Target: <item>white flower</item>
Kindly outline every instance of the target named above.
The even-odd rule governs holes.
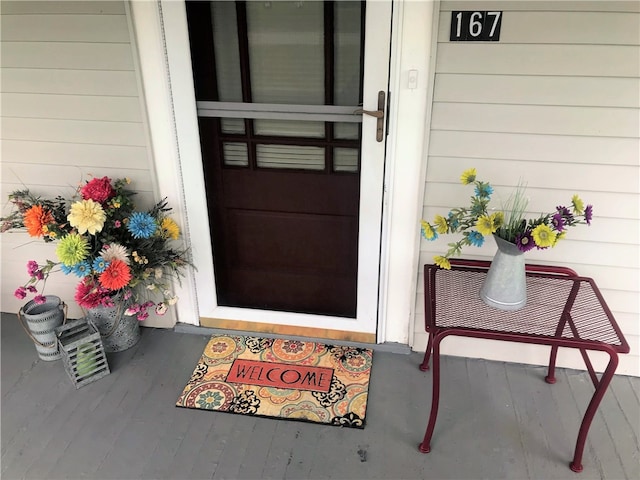
[[[169,305],[175,305],[177,302],[179,298],[178,296],[174,296],[168,300]]]
[[[163,273],[163,269],[159,267],[158,267],[156,268],[155,269],[155,277],[156,279],[160,279],[162,277]]]
[[[109,261],[116,260],[120,260],[129,265],[130,263],[129,256],[125,247],[117,243],[113,243],[103,246],[100,255],[104,260]]]
[[[158,303],[155,310],[156,314],[161,316],[165,314],[167,312],[168,308],[168,306],[163,302],[159,303]]]

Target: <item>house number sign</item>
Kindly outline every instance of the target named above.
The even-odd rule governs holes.
[[[453,11],[451,19],[450,41],[499,41],[502,17],[502,11]]]

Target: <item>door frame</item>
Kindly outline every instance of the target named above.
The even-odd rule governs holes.
[[[212,258],[209,236],[204,184],[200,172],[201,156],[190,58],[182,54],[189,49],[184,3],[171,0],[145,2],[132,0],[125,2],[128,10],[137,65],[136,69],[140,74],[141,101],[147,113],[153,160],[160,190],[176,206],[175,214],[194,250],[198,252],[196,259]],[[390,71],[391,113],[388,120],[389,134],[387,145],[380,261],[380,292],[375,309],[378,316],[377,342],[411,343],[418,242],[414,240],[416,216],[422,202],[418,195],[422,182],[419,175],[423,166],[424,127],[410,128],[403,134],[398,119],[404,101],[401,87],[403,76],[401,67],[406,61],[406,54],[401,47],[410,38],[402,33],[404,20],[412,17],[402,12],[418,8],[422,10],[420,30],[424,31],[425,12],[430,19],[435,4],[394,1]],[[197,294],[196,284],[214,286],[213,265],[209,267],[197,264],[198,270],[186,278],[178,292],[181,298],[177,305],[178,322],[199,326],[201,312],[211,311],[215,304],[214,295],[204,297]],[[427,77],[428,58],[420,59],[424,51],[408,51],[420,68],[420,61],[426,62],[424,73]],[[262,321],[292,315],[281,312],[261,312]],[[233,317],[234,312],[224,310],[230,307],[218,307],[220,316]],[[404,155],[401,169],[396,169],[397,153]],[[431,45],[431,33],[427,32],[425,43],[428,51]],[[421,112],[408,119],[413,122],[421,117]],[[420,106],[414,95],[410,101],[412,105]],[[425,97],[423,88],[416,92],[420,98]],[[411,181],[410,185],[397,183],[402,179]],[[247,320],[247,315],[236,315],[237,317]],[[191,195],[184,195],[187,187]]]

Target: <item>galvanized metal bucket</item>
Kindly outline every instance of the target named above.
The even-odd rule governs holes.
[[[100,333],[103,345],[106,352],[118,352],[126,350],[137,344],[141,336],[139,322],[135,316],[129,316],[125,315],[126,308],[123,303],[118,302],[112,307],[99,306],[87,310],[87,320],[93,323]]]
[[[523,252],[518,249],[516,245],[494,235],[498,249],[493,259],[485,281],[480,291],[480,297],[484,303],[497,309],[511,311],[523,308],[526,304],[526,288],[525,257]]]
[[[63,325],[66,321],[68,308],[66,304],[57,296],[50,295],[45,297],[45,303],[38,303],[34,300],[30,301],[21,308],[18,314],[18,317],[25,331],[34,343],[37,352],[40,359],[46,361],[53,361],[61,358],[56,337],[55,328]]]

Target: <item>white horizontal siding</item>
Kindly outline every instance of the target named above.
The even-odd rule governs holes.
[[[134,67],[130,44],[117,44],[54,42],[3,42],[2,61],[3,67],[26,68],[40,68],[92,70],[120,70],[131,71]]]
[[[37,14],[23,15],[8,15],[4,14],[2,24],[2,35],[3,41],[26,42],[88,42],[129,43],[129,35],[126,16],[122,15],[88,15],[84,14],[48,15]]]
[[[534,11],[555,12],[560,12],[564,11],[573,12],[640,12],[640,3],[636,1],[622,0],[606,0],[602,1],[588,0],[518,0],[507,3],[505,0],[489,0],[485,1],[475,0],[444,0],[441,4],[441,11],[480,10],[506,10],[516,12],[523,11],[536,12]]]
[[[580,193],[585,203],[594,205],[594,221],[589,230],[585,232],[583,228],[574,228],[571,232],[571,238],[590,235],[593,228],[602,221],[609,222],[616,222],[614,231],[622,225],[626,225],[625,231],[629,233],[635,233],[633,225],[626,222],[638,222],[640,217],[640,204],[637,200],[636,193],[629,193],[598,191],[590,191],[586,193]],[[435,179],[428,182],[425,194],[425,204],[441,210],[460,203],[460,198],[467,198],[472,194],[469,188],[465,189],[460,183],[439,182]],[[556,206],[556,204],[568,203],[574,193],[585,191],[580,187],[571,189],[567,187],[554,190],[553,194],[543,186],[536,187],[534,183],[528,182],[529,210],[537,212],[545,211]],[[500,199],[506,197],[514,187],[492,182],[497,173],[490,179],[497,190],[495,198],[499,205]],[[634,241],[635,236],[627,237],[620,235],[615,238],[619,241]],[[610,238],[613,230],[609,229],[608,235]],[[630,176],[630,181],[633,182],[634,178]],[[529,174],[525,179],[530,180]]]
[[[97,121],[98,120],[142,123],[139,99],[135,97],[120,97],[89,95],[28,94],[16,93],[3,93],[2,98],[2,113],[4,117],[81,120]]]
[[[55,69],[9,68],[3,68],[0,89],[4,93],[23,93],[75,95],[92,95],[130,97],[138,98],[138,87],[135,72],[131,71]]]
[[[137,191],[136,204],[141,208],[150,208],[157,198],[155,176],[151,165],[145,116],[138,85],[134,53],[124,1],[27,1],[3,2],[1,6],[2,48],[1,88],[2,96],[2,166],[2,213],[6,214],[9,206],[5,196],[15,189],[27,187],[37,194],[50,198],[60,194],[69,199],[75,187],[92,177],[131,177],[133,188]],[[27,260],[55,259],[54,245],[31,239],[24,233],[4,233],[2,237],[2,285],[1,298],[3,311],[17,312],[23,302],[12,297],[14,289],[26,279],[25,265]],[[69,304],[72,318],[83,314],[72,300],[77,280],[57,274],[47,285],[46,293],[58,295]],[[165,321],[172,321],[171,314]]]
[[[500,36],[500,44],[576,44],[599,45],[640,45],[640,22],[637,16],[626,13],[612,12],[580,12],[578,22],[576,12],[563,12],[507,11],[502,13],[502,24]],[[447,42],[450,36],[451,13],[442,11],[440,15],[440,21],[438,35],[438,42]],[[477,6],[471,10],[479,10]]]
[[[4,139],[1,146],[2,164],[18,163],[23,164],[39,164],[44,163],[54,165],[64,165],[72,158],[74,166],[91,167],[95,165],[105,165],[112,169],[117,170],[124,168],[129,168],[133,165],[146,166],[148,152],[146,146],[108,145],[50,142],[45,141],[9,140]]]
[[[71,0],[70,1],[34,0],[25,1],[23,0],[3,0],[1,13],[8,15],[26,14],[35,15],[49,14],[53,15],[64,14],[82,14],[125,15],[124,3],[121,1],[109,1],[91,0],[87,1]]]
[[[513,76],[460,74],[438,74],[435,84],[434,102],[451,102],[528,105],[622,107],[635,108],[639,104],[640,90],[640,78],[625,78],[534,76],[523,75]]]
[[[24,184],[45,194],[51,195],[53,191],[57,195],[62,195],[70,199],[74,189],[86,180],[94,177],[115,176],[112,167],[99,165],[83,166],[64,164],[43,164],[21,163],[13,164],[2,162],[2,173],[3,185],[12,189],[17,189]],[[147,169],[131,168],[118,168],[117,177],[125,177],[130,178],[137,192],[136,199],[136,205],[142,194],[149,194],[153,192],[153,184]],[[147,207],[153,206],[147,203]]]
[[[73,143],[88,143],[114,145],[145,146],[146,142],[143,125],[139,123],[124,122],[44,119],[38,118],[26,118],[5,117],[3,121],[3,138],[8,140],[55,141]]]
[[[540,134],[557,135],[639,138],[640,120],[636,111],[630,108],[581,107],[522,105],[499,105],[495,104],[436,102],[433,106],[432,129],[437,130]]]
[[[436,131],[432,131],[429,146],[429,155],[460,157],[476,159],[530,160],[552,162],[564,162],[580,164],[598,164],[637,165],[637,156],[640,149],[640,140],[632,138],[623,138],[579,137],[547,135],[512,134],[500,132]]]
[[[595,279],[633,349],[621,362],[620,373],[640,375],[639,355],[640,225],[640,20],[638,2],[487,2],[478,0],[474,2],[443,2],[441,6],[427,164],[423,217],[430,219],[456,206],[467,205],[472,191],[458,182],[461,171],[475,166],[481,179],[492,183],[495,203],[508,196],[521,178],[527,185],[530,217],[551,211],[558,205],[567,205],[575,192],[595,208],[592,225],[574,227],[554,249],[527,252],[528,262],[568,266],[581,274]],[[503,10],[500,42],[448,42],[452,10]],[[483,342],[451,342],[446,351],[452,354],[544,364],[548,358],[548,349],[527,348],[524,360],[519,347]],[[423,322],[422,275],[418,277],[414,349],[423,349],[426,345]],[[454,235],[446,235],[433,242],[422,241],[420,264],[432,263],[432,256],[446,251]],[[465,248],[465,257],[490,260],[495,252],[495,244],[489,239],[482,248]],[[561,361],[564,366],[583,368],[579,355],[568,354]]]
[[[590,45],[569,45],[506,44],[475,42],[453,42],[438,45],[436,69],[442,73],[463,73],[486,74],[589,76],[604,77],[627,77],[636,78],[640,63],[640,47],[634,46]]]

